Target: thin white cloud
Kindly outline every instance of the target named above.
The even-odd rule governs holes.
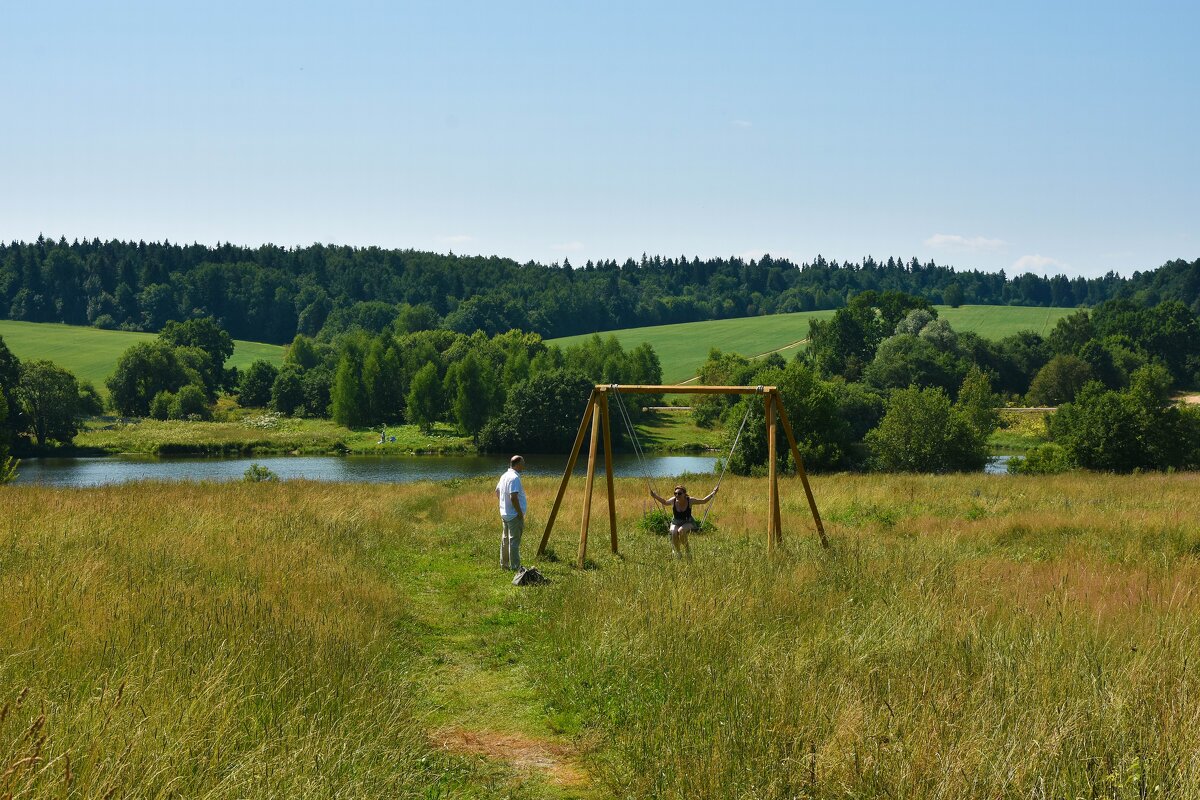
[[[557,251],[574,252],[583,250],[585,246],[582,242],[574,240],[558,244],[551,245],[552,249]]]
[[[736,119],[731,123],[736,127],[745,129],[753,127],[753,122],[743,119]]]
[[[931,248],[962,252],[997,251],[1003,249],[1007,243],[1000,239],[978,236],[965,236],[954,234],[937,233],[924,240],[924,244]]]
[[[1052,268],[1065,269],[1068,265],[1057,259],[1036,254],[1031,255],[1025,255],[1017,259],[1012,266],[1012,270],[1019,273],[1041,270],[1045,270]]]
[[[464,234],[459,234],[440,237],[442,242],[448,244],[461,244],[472,241],[474,237]]]

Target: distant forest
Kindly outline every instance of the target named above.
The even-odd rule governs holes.
[[[501,258],[315,244],[298,248],[107,241],[54,241],[39,237],[37,242],[0,245],[0,318],[155,332],[172,320],[213,316],[235,338],[287,344],[298,334],[327,337],[354,327],[377,332],[388,326],[409,331],[440,327],[468,334],[481,329],[490,336],[516,328],[548,338],[638,326],[844,307],[849,297],[867,290],[898,290],[934,303],[1090,307],[1110,298],[1128,298],[1149,306],[1173,298],[1200,312],[1200,261],[1172,261],[1157,269],[1124,277],[1111,272],[1100,278],[998,274],[894,258],[838,263],[821,257],[802,265],[765,256],[757,260],[646,257],[636,260],[544,265]]]

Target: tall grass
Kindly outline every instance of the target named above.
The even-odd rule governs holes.
[[[553,582],[533,590],[514,589],[496,567],[498,531],[490,479],[396,486],[306,483],[138,485],[81,490],[6,487],[0,491],[0,797],[616,797],[620,798],[975,797],[1200,797],[1200,615],[1200,476],[837,476],[813,482],[834,547],[818,548],[795,479],[783,482],[785,551],[765,559],[765,482],[730,477],[722,484],[707,532],[692,536],[693,564],[671,562],[666,538],[641,529],[643,485],[617,482],[622,560],[606,555],[606,516],[597,497],[590,570],[573,571],[568,558],[538,564]],[[593,785],[555,784],[541,756],[512,758],[505,748],[518,741],[570,768],[577,762],[563,739],[571,736]],[[530,476],[532,509],[524,555],[530,561],[556,481]],[[581,495],[576,481],[550,544],[563,556],[574,551]],[[493,742],[456,755],[443,748],[452,742]]]
[[[721,529],[747,524],[753,535],[710,538],[693,544],[698,560],[688,568],[638,554],[635,541],[624,568],[591,571],[565,593],[545,595],[549,624],[539,676],[552,703],[592,721],[589,734],[596,742],[594,774],[614,797],[699,798],[887,797],[1200,797],[1199,559],[1200,480],[1195,476],[1120,478],[1081,476],[1039,480],[981,477],[835,477],[817,481],[834,547],[822,552],[809,536],[792,538],[787,554],[767,563],[757,531],[766,529],[751,482],[727,482],[733,496]],[[802,528],[801,506],[791,502],[793,528]]]
[[[396,585],[374,563],[394,527],[385,520],[394,503],[354,504],[344,488],[316,485],[143,485],[93,490],[5,489],[0,498],[0,796],[162,797],[449,796],[473,769],[428,745],[424,710],[416,701],[413,649],[403,633],[412,622]]]

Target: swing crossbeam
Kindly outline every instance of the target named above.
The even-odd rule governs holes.
[[[750,394],[777,393],[777,388],[773,386],[716,386],[694,385],[648,385],[613,384],[609,385],[598,385],[596,390],[614,391],[626,394]]]
[[[586,556],[597,455],[598,438],[603,440],[611,552],[618,553],[611,445],[612,440],[608,396],[610,392],[624,394],[763,394],[768,443],[768,488],[767,539],[768,553],[773,554],[782,537],[776,452],[777,426],[781,427],[791,451],[822,547],[828,547],[828,542],[796,440],[775,386],[713,386],[597,384],[591,393],[561,481],[537,553],[538,557],[544,555],[571,476],[577,462],[587,431],[591,428],[584,502],[576,567],[583,568]]]

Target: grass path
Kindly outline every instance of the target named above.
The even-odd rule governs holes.
[[[576,731],[552,724],[522,655],[534,638],[531,631],[538,622],[534,593],[545,589],[515,589],[498,566],[498,522],[482,481],[472,481],[468,503],[479,508],[470,525],[437,523],[450,517],[458,496],[444,493],[435,498],[413,494],[396,509],[395,517],[435,529],[435,541],[419,549],[392,551],[385,560],[387,573],[406,593],[409,610],[421,630],[420,680],[432,744],[449,751],[505,765],[531,797],[558,800],[592,798],[587,775],[569,735]],[[523,551],[530,562],[541,532],[534,521],[526,532]],[[540,564],[556,583],[569,579],[566,566]]]

